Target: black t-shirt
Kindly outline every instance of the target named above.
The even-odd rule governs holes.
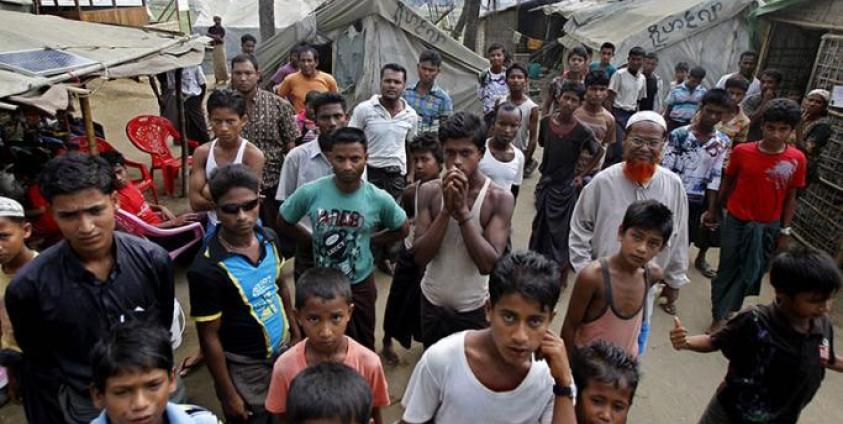
[[[543,146],[543,158],[539,168],[542,175],[540,186],[548,183],[569,185],[575,176],[576,166],[582,151],[586,150],[592,155],[596,154],[600,146],[597,142],[593,133],[585,124],[579,123],[566,133],[562,133],[559,127],[552,120],[552,116],[547,116],[540,121],[539,130],[539,138]]]
[[[825,374],[825,369],[821,363],[821,354],[833,361],[834,356],[832,323],[827,316],[813,320],[810,332],[806,334],[795,331],[780,311],[774,305],[758,305],[737,315],[721,330],[712,336],[712,344],[720,350],[729,361],[728,372],[717,393],[718,399],[735,422],[742,423],[796,423],[802,409],[809,403],[820,386]]]

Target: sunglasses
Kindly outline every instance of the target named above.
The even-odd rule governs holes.
[[[260,198],[255,198],[253,200],[237,204],[238,203],[224,204],[219,206],[219,208],[223,213],[228,214],[236,214],[241,210],[245,212],[250,211],[256,208],[260,202]]]

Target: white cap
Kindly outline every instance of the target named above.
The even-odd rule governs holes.
[[[637,123],[645,121],[652,122],[658,125],[666,132],[667,130],[667,126],[665,120],[663,116],[653,111],[642,111],[634,114],[628,120],[625,128],[628,130],[631,126]]]
[[[12,217],[25,218],[24,209],[20,203],[10,198],[0,196],[0,217]]]

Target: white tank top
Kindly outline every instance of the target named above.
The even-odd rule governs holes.
[[[205,171],[206,179],[210,179],[211,172],[219,166],[215,160],[214,151],[218,139],[214,139],[211,144],[205,166]],[[242,164],[244,153],[248,144],[249,144],[248,140],[241,138],[241,142],[238,148],[235,159],[231,164]],[[219,222],[215,211],[208,211],[208,216],[209,222],[215,225]]]
[[[488,275],[481,275],[470,255],[463,239],[458,221],[451,216],[438,253],[428,265],[421,282],[422,294],[434,305],[461,312],[471,311],[483,306],[488,295]],[[491,179],[487,177],[471,209],[469,220],[479,226],[480,222],[480,213]]]

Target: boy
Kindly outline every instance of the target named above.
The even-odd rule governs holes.
[[[329,158],[334,172],[332,176],[327,176],[302,186],[286,199],[280,208],[280,226],[285,233],[312,247],[315,266],[332,268],[344,273],[350,282],[356,311],[347,330],[350,336],[371,350],[375,349],[375,324],[376,318],[375,303],[377,292],[374,276],[374,261],[371,248],[372,244],[382,246],[399,241],[409,234],[409,226],[406,215],[390,194],[361,179],[367,163],[367,142],[363,130],[356,128],[339,128],[330,135],[331,152]],[[312,225],[312,233],[302,226],[300,220],[307,215]]]
[[[512,142],[520,128],[521,116],[521,111],[514,103],[506,102],[499,105],[496,109],[492,131],[492,136],[486,140],[486,150],[479,164],[480,171],[505,190],[511,191],[514,198],[517,198],[520,186],[523,182],[525,158],[521,150],[513,147]]]
[[[706,92],[706,87],[700,86],[706,74],[705,69],[698,67],[694,67],[690,72],[686,81],[671,90],[665,100],[665,105],[663,113],[668,125],[668,133],[676,128],[683,126],[688,125],[696,112],[702,99]]]
[[[303,371],[292,381],[286,407],[287,411],[287,421],[291,424],[368,424],[372,423],[371,416],[372,395],[368,385],[359,374],[346,365],[327,362],[317,364],[309,367]]]
[[[409,350],[412,339],[420,340],[420,298],[421,294],[420,283],[424,269],[417,265],[411,253],[414,235],[414,221],[416,210],[418,189],[422,184],[440,177],[444,160],[441,146],[435,134],[426,133],[416,137],[409,146],[411,161],[415,169],[415,182],[405,188],[402,198],[402,205],[410,221],[410,234],[406,237],[399,253],[384,316],[384,331],[382,355],[387,364],[394,365],[398,363],[398,357],[392,347],[392,338],[397,339],[402,346]]]
[[[241,54],[250,54],[254,55],[256,48],[257,40],[252,34],[246,33],[240,37],[241,45]]]
[[[616,71],[615,65],[610,64],[615,52],[615,45],[610,42],[604,42],[600,48],[600,60],[591,63],[589,67],[589,71],[594,71],[601,70],[605,72],[608,78],[611,78]]]
[[[534,170],[538,167],[538,162],[532,158],[537,145],[538,133],[538,126],[540,115],[540,108],[528,95],[528,73],[525,67],[518,63],[514,63],[506,69],[506,83],[509,89],[509,95],[499,97],[496,101],[495,106],[506,102],[510,102],[517,106],[521,113],[521,119],[519,129],[511,143],[524,154],[525,159],[524,170],[524,177],[529,178]],[[491,122],[492,115],[489,115],[487,122]]]
[[[663,80],[655,71],[659,62],[659,56],[654,52],[650,52],[645,55],[643,63],[642,72],[645,78],[646,90],[646,97],[639,101],[639,111],[650,111],[661,112],[661,97],[663,90]]]
[[[834,297],[841,287],[841,275],[834,262],[826,253],[803,247],[796,247],[777,256],[773,262],[769,280],[775,291],[775,301],[768,305],[757,305],[739,313],[720,330],[710,335],[689,336],[677,316],[669,335],[675,349],[706,353],[720,350],[729,361],[727,374],[700,420],[701,424],[759,422],[782,423],[795,423],[820,386],[825,375],[825,368],[843,373],[843,358],[834,351],[831,319],[828,315]]]
[[[264,407],[274,359],[299,339],[298,327],[289,325],[289,314],[292,310],[290,295],[281,274],[284,259],[279,254],[275,233],[257,225],[260,199],[258,177],[244,165],[226,165],[216,170],[211,177],[209,186],[220,224],[208,237],[206,248],[197,255],[187,274],[190,292],[191,316],[196,323],[200,345],[227,420],[255,423],[270,423],[273,419]]]
[[[506,255],[496,263],[489,286],[490,296],[484,308],[491,328],[460,332],[441,340],[426,351],[414,369],[402,401],[404,412],[402,423],[424,423],[434,421],[440,423],[574,423],[572,379],[564,343],[549,330],[557,301],[563,286],[556,264],[533,252],[520,252]]]
[[[406,88],[402,96],[405,100],[418,114],[419,121],[417,130],[419,133],[438,130],[439,123],[453,113],[453,103],[448,93],[436,84],[436,79],[440,72],[442,63],[442,58],[436,50],[428,49],[421,53],[417,66],[419,81],[413,86]]]
[[[307,368],[322,363],[336,363],[343,364],[353,369],[363,377],[371,391],[373,396],[371,414],[377,424],[382,424],[380,409],[390,405],[387,383],[381,362],[377,354],[345,335],[347,326],[353,313],[354,307],[350,285],[348,279],[338,271],[327,268],[313,268],[304,273],[296,283],[296,320],[304,331],[305,339],[281,355],[275,363],[265,405],[267,410],[283,417],[287,411],[288,397],[293,379]]]
[[[689,69],[689,65],[685,62],[678,62],[674,68],[674,78],[671,82],[670,90],[685,82]]]
[[[141,325],[132,321],[117,324],[108,335],[93,347],[92,356],[93,381],[90,389],[95,405],[103,411],[91,424],[129,424],[141,422],[151,424],[218,424],[219,420],[210,412],[197,406],[169,403],[168,398],[176,391],[176,380],[169,332],[161,327]]]
[[[482,72],[479,79],[479,86],[477,91],[477,95],[483,108],[484,117],[493,112],[496,103],[496,99],[509,94],[509,90],[505,73],[506,68],[504,64],[506,59],[506,50],[501,44],[493,43],[488,47],[487,52],[488,59],[491,67]]]
[[[800,106],[790,99],[774,99],[769,102],[764,110],[763,123],[764,138],[758,142],[744,143],[735,147],[731,152],[723,181],[720,185],[719,201],[722,208],[724,204],[727,213],[722,223],[720,259],[716,277],[712,281],[712,323],[708,333],[713,333],[723,324],[730,313],[740,310],[745,296],[758,295],[760,288],[760,283],[774,248],[785,246],[791,234],[790,224],[794,214],[797,191],[806,185],[806,160],[804,154],[796,148],[786,144],[801,116]],[[702,216],[702,221],[713,225],[719,217],[707,213]]]
[[[588,54],[584,47],[575,47],[568,53],[567,60],[568,68],[560,75],[552,79],[548,86],[542,110],[542,117],[550,114],[554,109],[555,101],[560,95],[560,90],[564,83],[570,81],[578,83],[583,83],[586,75],[586,63]]]
[[[751,124],[748,136],[748,140],[754,141],[760,139],[763,134],[763,118],[765,107],[769,102],[778,97],[779,86],[782,82],[784,77],[780,71],[775,69],[766,69],[759,75],[760,83],[760,91],[751,95],[747,94],[741,104],[741,108],[751,120]]]
[[[598,154],[599,160],[590,173],[584,172],[594,156],[585,151],[581,152],[576,169],[577,175],[584,175],[582,185],[586,185],[590,180],[602,167],[606,151],[615,139],[616,126],[614,116],[604,106],[608,93],[609,78],[605,72],[601,70],[588,72],[585,79],[585,86],[586,90],[583,103],[574,113],[574,117],[591,130],[594,134],[596,140],[602,148],[602,153]]]
[[[600,340],[574,352],[572,360],[572,371],[575,383],[579,392],[576,407],[577,422],[581,424],[625,424],[639,381],[639,366],[637,360],[621,348],[606,341]]]
[[[732,101],[732,109],[728,115],[719,123],[715,127],[715,129],[726,135],[732,142],[732,147],[747,142],[751,122],[749,117],[743,111],[740,105],[746,94],[749,86],[748,82],[741,78],[730,78],[725,83],[725,89]]]
[[[577,347],[583,347],[597,340],[605,340],[618,346],[635,359],[639,354],[639,337],[644,319],[647,294],[652,284],[662,279],[661,270],[656,266],[647,263],[663,250],[673,231],[673,217],[669,208],[655,200],[645,200],[632,203],[627,209],[618,232],[620,250],[613,255],[593,262],[578,273],[562,329],[561,334],[570,354]]]

